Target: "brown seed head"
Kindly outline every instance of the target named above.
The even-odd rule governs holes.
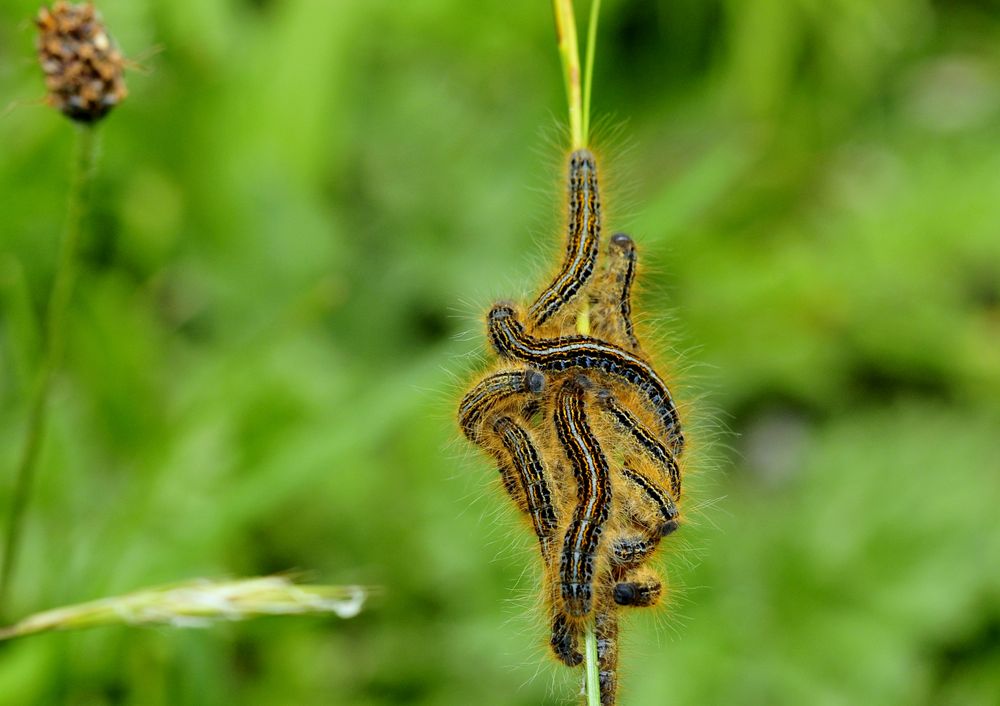
[[[36,19],[39,35],[37,44],[39,61],[46,76],[49,103],[60,110],[71,119],[86,123],[95,122],[103,117],[127,96],[123,76],[124,62],[121,54],[108,34],[101,18],[91,3],[71,4],[60,0],[48,8],[41,8]]]

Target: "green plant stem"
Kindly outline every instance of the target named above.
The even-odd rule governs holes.
[[[97,144],[96,129],[90,126],[79,126],[77,130],[76,150],[74,155],[65,229],[60,248],[58,263],[46,313],[41,366],[30,404],[24,443],[17,467],[9,513],[7,517],[2,567],[0,567],[0,617],[5,613],[8,593],[15,575],[22,531],[36,471],[37,461],[44,434],[50,390],[53,378],[61,363],[63,353],[66,315],[76,277],[76,253],[82,230]]]
[[[588,29],[585,61],[584,68],[583,97],[582,140],[584,145],[589,144],[589,138],[591,107],[591,96],[594,60],[596,49],[596,39],[601,0],[592,0],[591,4]]]
[[[581,76],[577,32],[572,0],[553,0],[553,5],[557,34],[558,49],[561,60],[567,97],[571,137],[571,149],[575,150],[587,146],[583,130],[581,91],[580,80]]]
[[[589,623],[585,633],[585,675],[587,706],[601,706],[597,642],[594,624]]]
[[[586,72],[584,76],[583,92],[581,97],[581,75],[576,24],[571,0],[553,0],[559,54],[560,54],[567,97],[571,137],[571,150],[587,147],[589,138],[591,88],[596,44],[597,23],[600,7],[600,0],[592,0],[589,21],[586,54]],[[585,633],[585,673],[587,706],[600,706],[600,686],[596,636],[593,624],[589,624]],[[589,307],[584,306],[577,319],[577,331],[586,336],[590,332]]]

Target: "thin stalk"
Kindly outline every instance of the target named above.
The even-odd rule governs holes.
[[[591,106],[591,95],[594,60],[596,49],[596,39],[601,0],[592,0],[589,19],[585,60],[584,67],[583,100],[582,137],[584,145],[589,144],[589,137]]]
[[[577,32],[572,0],[552,0],[556,24],[558,48],[561,60],[567,97],[572,150],[585,148],[589,143],[591,91],[600,0],[592,0],[588,29],[586,55],[586,72],[584,76],[583,92],[581,97],[581,73]],[[600,706],[600,691],[597,643],[594,625],[589,623],[585,632],[585,667],[587,706]],[[581,335],[590,335],[589,307],[584,305],[576,320],[577,330]]]
[[[60,248],[58,263],[46,313],[42,360],[38,378],[30,403],[28,421],[21,455],[17,466],[10,509],[7,517],[2,567],[0,565],[0,617],[5,612],[8,593],[14,579],[26,511],[29,503],[47,416],[48,401],[53,378],[61,363],[63,353],[66,315],[76,277],[77,251],[88,201],[87,196],[91,182],[97,142],[95,128],[81,125],[77,131],[76,151],[74,155],[65,229]]]
[[[576,150],[586,146],[586,138],[583,130],[581,90],[580,80],[581,75],[577,32],[572,0],[552,0],[556,26],[558,49],[561,60],[567,98],[571,137],[571,149]]]
[[[585,632],[585,650],[586,690],[587,706],[601,706],[597,641],[593,622],[589,623]]]

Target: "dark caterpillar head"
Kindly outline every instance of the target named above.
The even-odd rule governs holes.
[[[510,355],[512,347],[518,338],[524,335],[524,327],[518,319],[514,305],[508,302],[499,302],[492,307],[487,316],[487,329],[494,349],[500,356],[505,357]]]
[[[615,399],[611,390],[607,388],[601,388],[596,392],[595,396],[599,404],[609,408],[615,404]]]
[[[487,318],[488,323],[494,323],[517,317],[516,316],[514,305],[508,302],[499,302],[490,309]]]
[[[631,237],[624,233],[619,232],[612,235],[610,242],[611,244],[629,253],[634,250],[635,247],[634,242]]]
[[[543,391],[545,384],[545,380],[544,376],[540,371],[534,370],[528,370],[525,374],[525,389],[535,394],[541,393]]]
[[[614,589],[614,600],[616,604],[624,606],[630,606],[634,604],[638,598],[639,592],[637,584],[633,582],[617,583]]]
[[[643,607],[652,607],[659,602],[663,589],[660,579],[654,575],[643,578],[635,581],[623,582],[616,584],[613,593],[615,603],[622,606]]]
[[[677,514],[677,508],[673,507],[674,516],[675,517],[662,523],[658,528],[658,532],[662,538],[674,532],[679,528],[680,524],[679,520],[675,519]]]

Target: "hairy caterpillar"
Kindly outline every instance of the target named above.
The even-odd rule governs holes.
[[[482,444],[482,423],[488,414],[508,401],[512,396],[530,393],[538,394],[543,390],[545,379],[540,372],[532,370],[504,370],[490,375],[483,379],[464,396],[459,407],[459,423],[463,433],[473,443]]]
[[[617,690],[617,675],[619,622],[617,613],[612,605],[605,609],[599,610],[595,619],[595,628],[597,643],[600,694],[602,706],[614,706]]]
[[[631,290],[636,270],[637,260],[634,241],[626,234],[617,232],[610,238],[606,255],[608,261],[605,270],[599,279],[594,282],[590,296],[591,312],[591,335],[597,338],[617,342],[625,348],[635,353],[640,352],[640,344],[635,334],[631,316]]]
[[[604,524],[610,513],[612,494],[608,462],[588,423],[584,403],[585,390],[580,381],[574,379],[566,382],[556,394],[554,421],[559,440],[569,460],[577,486],[577,505],[565,534],[560,563],[561,594],[567,611],[572,617],[584,617],[591,609],[597,550]]]
[[[585,286],[593,275],[598,253],[601,225],[601,208],[598,184],[596,162],[593,154],[588,149],[581,149],[571,153],[569,168],[569,218],[565,256],[561,269],[553,281],[539,296],[529,309],[528,317],[534,327],[540,327],[570,303]]]
[[[541,549],[543,561],[547,562],[551,560],[553,539],[558,525],[558,519],[553,504],[552,495],[543,465],[535,445],[529,436],[529,432],[508,417],[502,417],[494,423],[494,428],[503,446],[509,455],[514,473],[518,478],[525,503],[523,508],[530,518]]]
[[[614,602],[619,606],[640,607],[651,607],[659,601],[662,593],[662,583],[654,571],[645,566],[637,569],[626,580],[616,584],[613,591]]]
[[[676,500],[681,497],[681,472],[673,451],[669,449],[651,432],[625,407],[621,405],[611,391],[606,389],[599,392],[597,396],[600,404],[618,427],[627,434],[628,439],[632,444],[640,449],[659,466],[670,485],[670,492]]]

